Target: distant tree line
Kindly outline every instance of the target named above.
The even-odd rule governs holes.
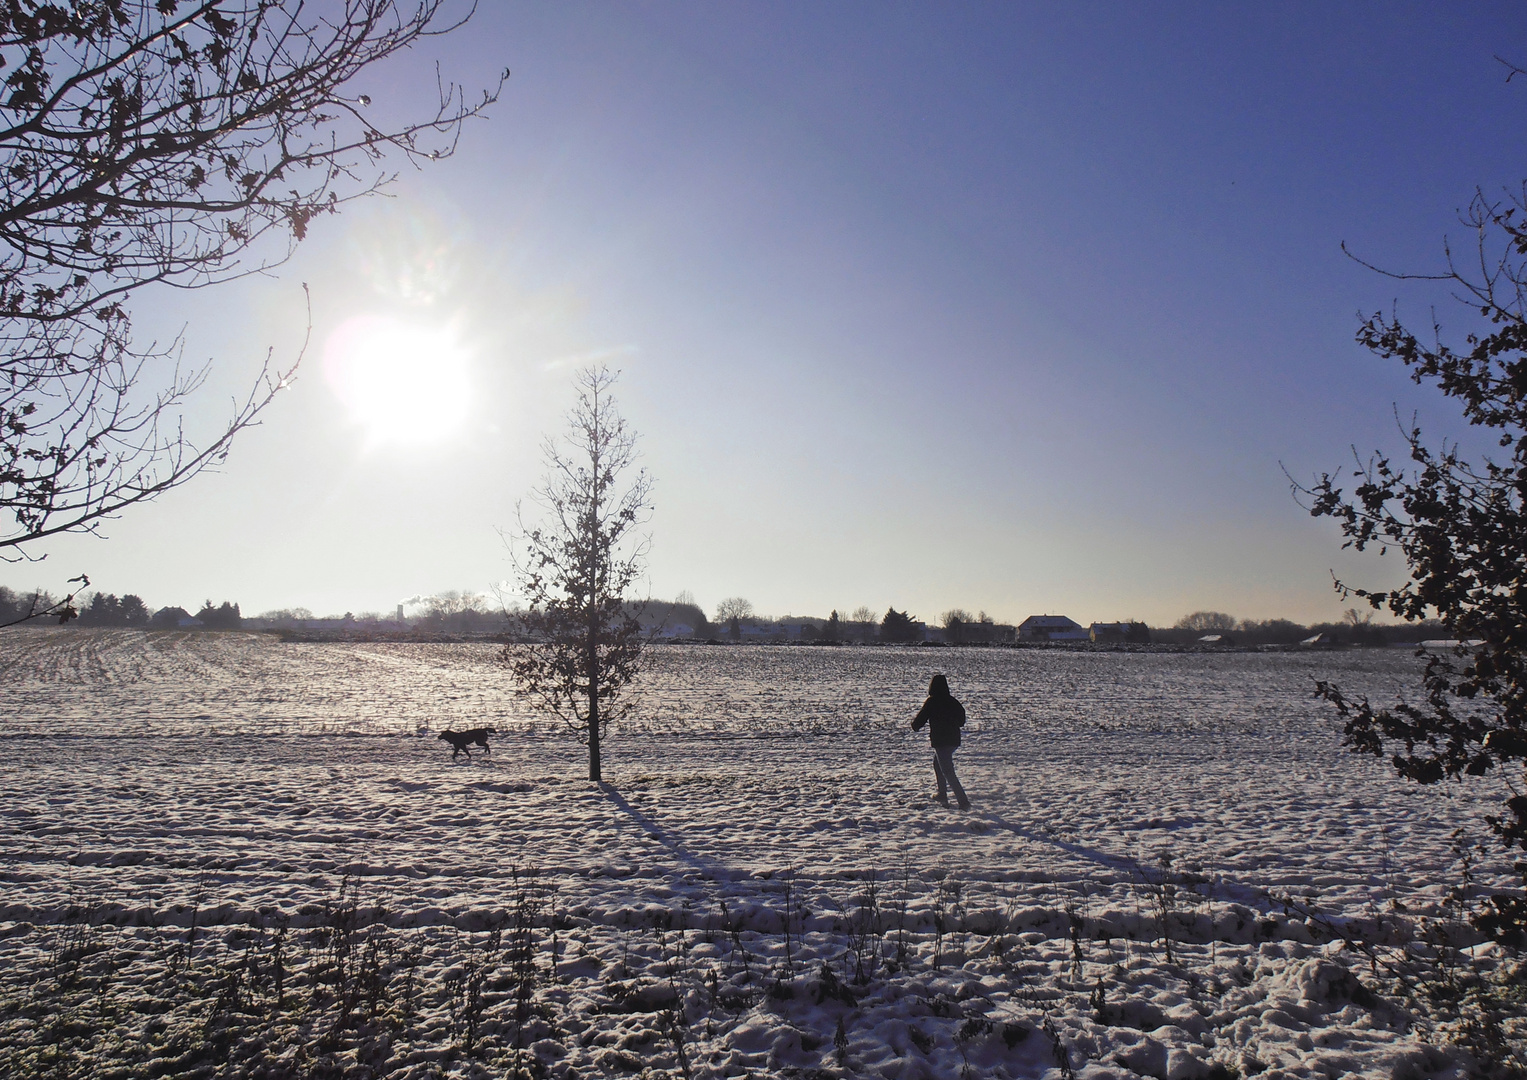
[[[891,607],[881,616],[862,606],[846,616],[835,608],[825,620],[816,616],[775,619],[760,615],[746,597],[728,597],[719,603],[712,621],[687,590],[672,602],[651,600],[635,606],[643,623],[652,633],[726,642],[767,639],[757,631],[779,621],[799,630],[799,641],[811,643],[905,643],[922,641],[924,624],[913,614]],[[1441,624],[1434,621],[1400,625],[1374,624],[1372,616],[1350,609],[1340,621],[1304,624],[1285,619],[1251,620],[1216,611],[1195,611],[1168,627],[1152,627],[1136,619],[1107,623],[1108,636],[1099,640],[1128,643],[1193,644],[1208,636],[1232,646],[1295,645],[1319,638],[1317,644],[1371,646],[1412,643],[1447,636]],[[942,631],[935,639],[951,644],[991,644],[1012,640],[1013,627],[999,623],[984,611],[973,614],[961,607],[943,611],[936,624]]]
[[[43,588],[22,593],[0,585],[0,625],[21,621],[42,624],[71,621],[85,627],[132,627],[158,629],[174,629],[189,625],[194,618],[206,629],[240,629],[243,624],[239,604],[227,601],[215,605],[209,598],[194,616],[181,607],[167,607],[154,611],[136,594],[117,595],[109,592],[96,591],[79,595],[72,606],[73,613],[68,620],[37,618],[40,614],[53,611],[61,602]]]
[[[135,594],[127,594],[119,598],[113,593],[96,592],[79,612],[79,624],[87,626],[148,626],[152,616],[143,600]]]
[[[815,617],[775,619],[759,615],[750,601],[742,597],[729,597],[718,603],[714,620],[707,617],[690,592],[684,591],[673,601],[650,600],[630,605],[645,627],[654,634],[690,637],[697,640],[741,642],[745,637],[757,637],[743,630],[745,626],[756,628],[782,621],[799,628],[800,640],[814,643],[898,643],[922,640],[922,623],[909,613],[891,608],[881,617],[863,605],[845,617],[835,608],[826,619]]]
[[[1361,613],[1355,609],[1348,609],[1340,621],[1302,624],[1287,619],[1239,620],[1225,612],[1197,611],[1183,617],[1170,629],[1152,629],[1153,640],[1164,643],[1186,643],[1217,634],[1227,645],[1294,645],[1319,636],[1319,644],[1373,646],[1411,643],[1450,636],[1438,620],[1425,620],[1407,624],[1380,625],[1374,623],[1372,612]]]
[[[1168,628],[1149,628],[1136,620],[1125,624],[1144,633],[1124,639],[1189,645],[1206,636],[1218,636],[1222,644],[1238,646],[1294,645],[1319,636],[1319,644],[1373,646],[1408,643],[1450,636],[1441,623],[1433,620],[1397,625],[1374,624],[1372,614],[1349,609],[1341,621],[1304,624],[1285,619],[1247,620],[1220,611],[1194,611]],[[331,616],[320,621],[353,624],[360,628],[407,629],[430,634],[526,634],[522,613],[478,592],[452,590],[404,602],[423,610],[401,623],[375,612]],[[74,601],[75,621],[85,627],[236,630],[249,625],[237,602],[206,600],[194,614],[179,605],[153,609],[138,595],[95,591],[80,594]],[[648,632],[719,641],[743,641],[745,624],[755,626],[776,621],[757,615],[751,602],[739,596],[720,601],[713,621],[688,592],[683,592],[674,601],[646,600],[626,605]],[[913,614],[890,607],[880,617],[863,605],[846,616],[835,608],[826,619],[814,617],[787,620],[800,626],[800,640],[812,643],[909,643],[923,640],[922,624]],[[36,618],[61,606],[61,600],[42,588],[23,593],[0,585],[0,626],[33,616],[36,623],[57,623],[56,617]],[[953,607],[938,618],[945,643],[982,644],[997,640],[993,632],[1002,628],[988,615]],[[298,607],[266,611],[257,616],[253,626],[297,626],[317,621],[311,610]]]
[[[58,605],[58,600],[48,591],[39,589],[24,593],[19,593],[7,587],[0,586],[0,624],[8,624],[33,617],[53,609]]]

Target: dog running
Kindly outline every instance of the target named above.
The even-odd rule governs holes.
[[[492,753],[488,741],[489,736],[497,733],[494,727],[479,727],[460,732],[447,730],[440,733],[438,738],[448,742],[453,748],[452,760],[456,759],[464,751],[470,759],[471,753],[469,747],[474,744],[483,748],[488,753]]]

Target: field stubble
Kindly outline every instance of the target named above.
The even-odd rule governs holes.
[[[1417,662],[1402,651],[1325,654],[1161,654],[975,650],[673,648],[654,650],[637,720],[613,734],[604,786],[580,781],[580,748],[554,723],[523,708],[489,645],[283,644],[261,636],[31,629],[0,633],[0,782],[4,782],[0,1065],[40,1075],[587,1075],[591,1074],[956,1076],[1444,1075],[1467,1060],[1434,1047],[1457,1033],[1409,1013],[1391,972],[1342,937],[1415,945],[1427,927],[1450,927],[1449,955],[1489,977],[1505,960],[1463,935],[1454,900],[1454,828],[1476,826],[1494,791],[1406,787],[1375,763],[1339,753],[1331,720],[1309,696],[1316,676],[1386,697],[1414,683]],[[904,729],[934,668],[944,670],[973,717],[957,760],[976,807],[966,815],[933,805],[927,744]],[[494,724],[494,754],[454,763],[436,731]]]

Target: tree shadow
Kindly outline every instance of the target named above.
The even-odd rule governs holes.
[[[632,806],[610,782],[601,781],[596,785],[612,805],[630,818],[646,835],[660,844],[675,858],[689,867],[711,879],[729,881],[735,877],[734,871],[729,867],[692,852],[669,830],[665,828],[646,813]]]

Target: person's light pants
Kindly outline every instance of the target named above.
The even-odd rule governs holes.
[[[953,762],[953,754],[956,748],[952,746],[937,746],[933,748],[935,759],[935,771],[937,779],[937,796],[940,801],[947,801],[948,791],[952,789],[961,808],[967,808],[970,802],[955,773]]]

